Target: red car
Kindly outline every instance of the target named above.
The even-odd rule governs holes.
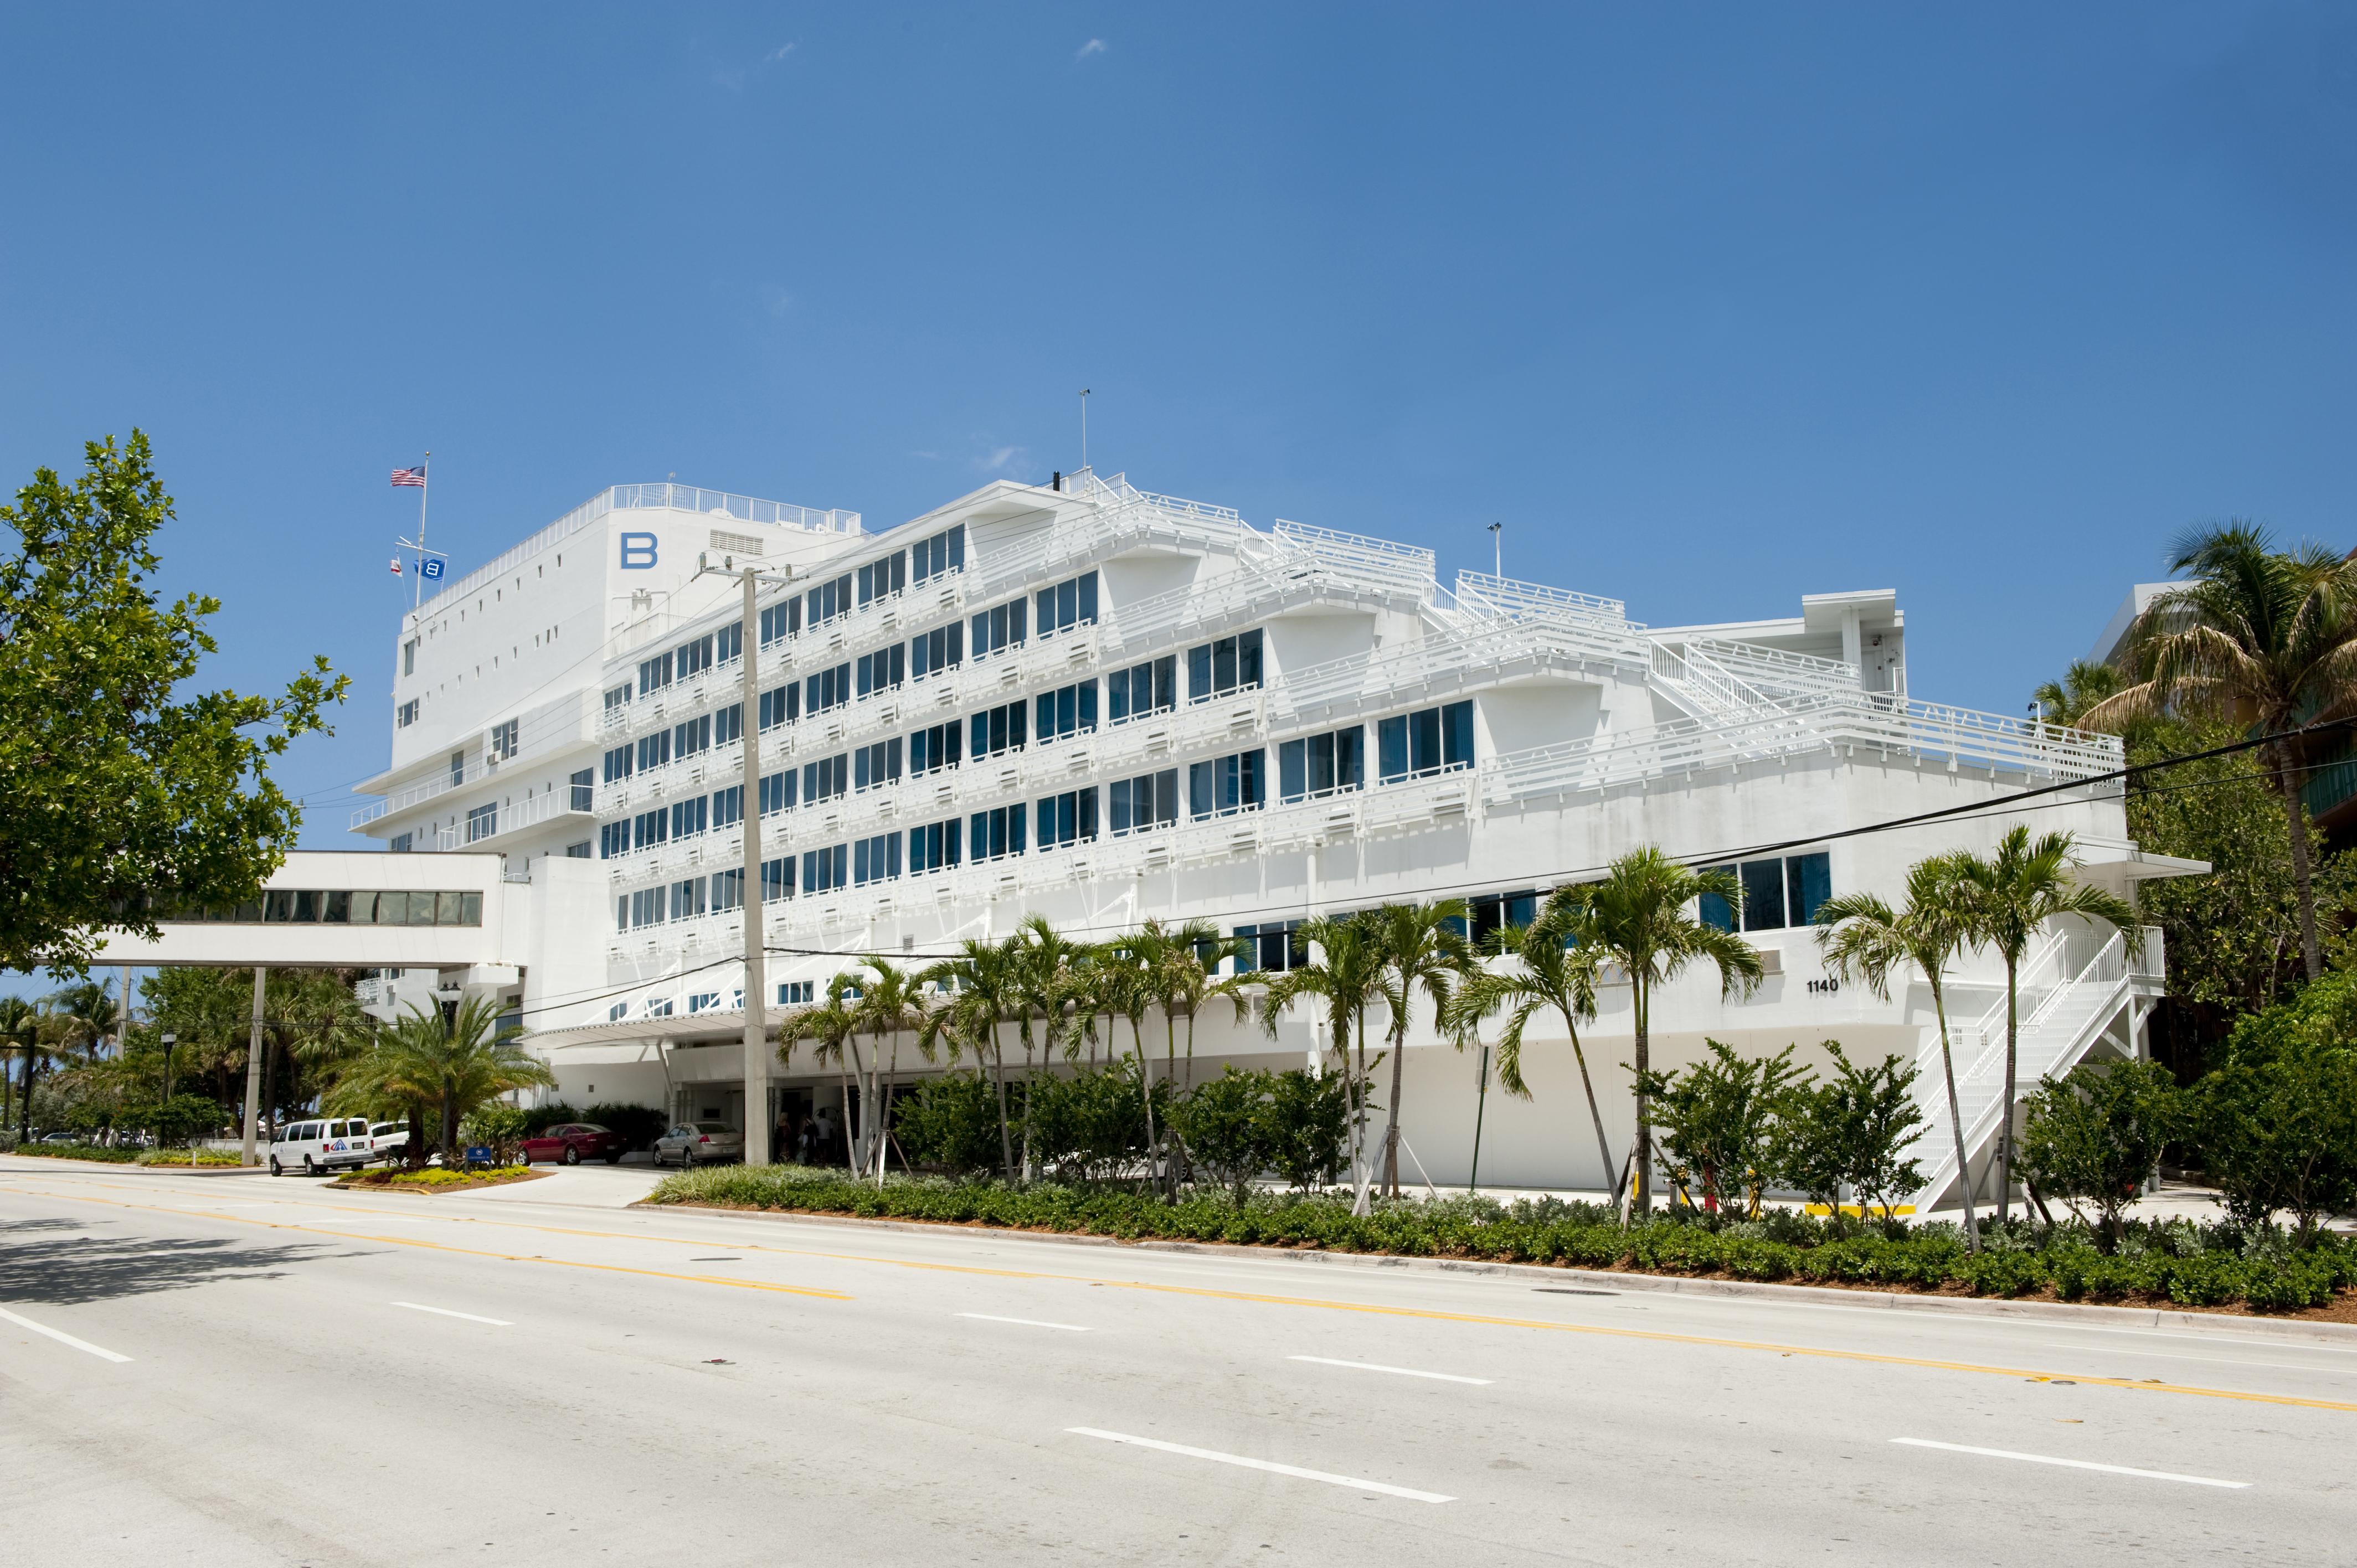
[[[560,1162],[565,1165],[578,1165],[586,1158],[601,1158],[609,1165],[619,1164],[629,1145],[624,1135],[595,1123],[565,1123],[553,1126],[521,1142],[522,1155],[525,1164]]]

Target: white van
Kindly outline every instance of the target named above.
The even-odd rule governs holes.
[[[377,1157],[369,1122],[363,1119],[314,1120],[292,1122],[282,1126],[272,1139],[268,1165],[274,1177],[296,1167],[307,1174],[317,1174],[345,1167],[359,1168]]]

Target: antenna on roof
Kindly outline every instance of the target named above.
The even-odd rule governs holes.
[[[1493,575],[1502,580],[1501,532],[1502,527],[1501,521],[1493,521],[1487,526],[1493,537]]]
[[[1082,469],[1086,470],[1088,467],[1086,446],[1087,442],[1086,419],[1086,400],[1091,394],[1091,389],[1082,388],[1078,394],[1081,401],[1081,425]]]

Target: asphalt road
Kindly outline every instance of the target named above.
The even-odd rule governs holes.
[[[205,1179],[0,1160],[0,1557],[27,1563],[2357,1563],[2357,1348],[1748,1300],[1539,1291],[1526,1280],[1068,1247],[967,1231],[925,1233],[612,1207],[586,1183],[458,1198],[353,1194],[289,1178]]]

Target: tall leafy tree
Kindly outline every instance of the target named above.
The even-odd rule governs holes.
[[[791,1015],[780,1027],[778,1052],[781,1062],[790,1064],[795,1046],[808,1041],[818,1066],[834,1065],[841,1081],[846,1115],[845,1135],[850,1154],[850,1168],[856,1172],[866,1168],[867,1130],[874,1116],[863,1117],[856,1132],[848,1123],[852,1086],[866,1081],[865,1061],[857,1038],[864,1023],[859,1009],[862,994],[858,975],[842,971],[829,980],[823,1000]]]
[[[30,1046],[38,1015],[33,1004],[19,995],[0,996],[0,1053],[14,1049],[23,1053],[29,1062]],[[13,1062],[5,1054],[0,1054],[0,1127],[15,1125]]]
[[[2074,881],[2075,858],[2072,834],[2050,832],[2033,840],[2027,825],[2016,824],[2003,835],[1994,854],[1986,857],[1964,852],[1956,860],[1958,891],[1964,896],[1966,934],[1973,944],[1993,950],[2006,965],[2007,1006],[2002,1121],[1999,1125],[1997,1218],[2001,1225],[2009,1219],[2010,1187],[2015,1159],[2015,1119],[2018,1101],[2018,992],[2020,967],[2038,934],[2055,920],[2073,917],[2109,924],[2122,932],[2132,951],[2141,950],[2142,931],[2133,907],[2105,888]]]
[[[890,1131],[890,1100],[898,1069],[898,1054],[903,1036],[915,1039],[920,1051],[931,1057],[933,1048],[925,1029],[928,1012],[923,994],[924,984],[915,973],[889,961],[873,956],[867,958],[855,1012],[858,1026],[868,1033],[874,1044],[868,1081],[862,1087],[864,1132],[866,1135],[868,1157],[877,1185],[884,1183]]]
[[[1578,891],[1587,905],[1587,929],[1600,954],[1620,964],[1632,986],[1635,1127],[1633,1193],[1624,1188],[1621,1202],[1624,1221],[1631,1208],[1651,1212],[1652,1145],[1646,1082],[1651,1072],[1650,1038],[1652,1002],[1658,988],[1699,961],[1717,968],[1723,995],[1749,993],[1758,984],[1763,969],[1758,953],[1738,935],[1700,919],[1695,910],[1700,897],[1710,893],[1739,907],[1740,888],[1733,874],[1723,870],[1697,871],[1671,859],[1657,847],[1647,844],[1613,861],[1605,878]],[[1572,895],[1567,888],[1550,896],[1550,910]]]
[[[1925,858],[1910,868],[1907,908],[1896,911],[1876,894],[1859,892],[1828,899],[1816,909],[1817,939],[1829,968],[1843,978],[1861,978],[1878,997],[1889,1000],[1890,973],[1910,965],[1923,974],[1934,1004],[1950,1120],[1965,1214],[1966,1248],[1978,1251],[1978,1232],[1944,1006],[1944,973],[1970,936],[1958,857],[1952,854]]]
[[[294,841],[301,812],[269,777],[268,765],[296,736],[326,728],[322,710],[341,700],[348,682],[319,658],[276,699],[191,689],[202,658],[217,647],[205,628],[219,601],[193,594],[163,605],[151,585],[161,564],[155,542],[174,504],[154,474],[148,440],[136,429],[119,449],[112,437],[85,446],[86,471],[70,484],[44,467],[0,514],[16,547],[0,557],[0,967],[83,972],[109,933],[156,936],[158,905],[231,904],[252,898]]]
[[[1363,918],[1363,926],[1385,977],[1382,987],[1390,1015],[1391,1081],[1383,1144],[1383,1182],[1387,1197],[1399,1197],[1398,1166],[1405,1043],[1417,994],[1421,993],[1431,1004],[1436,1029],[1442,1027],[1455,983],[1474,969],[1474,958],[1467,929],[1470,910],[1463,899],[1450,897],[1429,902],[1384,904]]]
[[[1452,1030],[1468,1031],[1477,1021],[1504,1011],[1507,1018],[1496,1047],[1499,1083],[1522,1100],[1533,1098],[1523,1071],[1523,1036],[1532,1020],[1543,1012],[1553,1012],[1564,1024],[1580,1077],[1606,1186],[1613,1184],[1615,1170],[1578,1029],[1596,1016],[1596,988],[1601,951],[1589,931],[1589,906],[1583,888],[1572,887],[1548,903],[1536,918],[1521,927],[1502,926],[1491,936],[1491,951],[1512,963],[1507,970],[1485,968],[1473,972],[1458,990],[1449,1020]]]
[[[361,1112],[400,1104],[431,1104],[440,1111],[439,1145],[447,1162],[457,1154],[459,1124],[468,1114],[506,1093],[523,1089],[554,1087],[555,1078],[547,1065],[516,1043],[514,1027],[500,1027],[497,1003],[479,996],[461,1003],[451,1015],[414,1007],[376,1035],[366,1053],[354,1060],[328,1098],[329,1103]],[[413,1157],[421,1139],[412,1137]]]
[[[1004,1026],[1022,1014],[1022,993],[1014,939],[998,943],[985,939],[962,938],[959,955],[928,967],[920,978],[952,992],[955,997],[943,1023],[953,1023],[959,1034],[990,1067],[995,1086],[1000,1136],[1003,1176],[1011,1187],[1017,1180],[1009,1112]]]
[[[2172,547],[2169,568],[2191,577],[2155,597],[2131,630],[2126,654],[2133,683],[2085,710],[2080,721],[2090,727],[2116,729],[2170,713],[2221,719],[2269,738],[2257,753],[2285,817],[2298,898],[2302,961],[2310,982],[2322,972],[2311,852],[2301,793],[2303,743],[2292,731],[2357,717],[2357,564],[2318,544],[2278,553],[2264,531],[2246,521],[2187,532]]]

